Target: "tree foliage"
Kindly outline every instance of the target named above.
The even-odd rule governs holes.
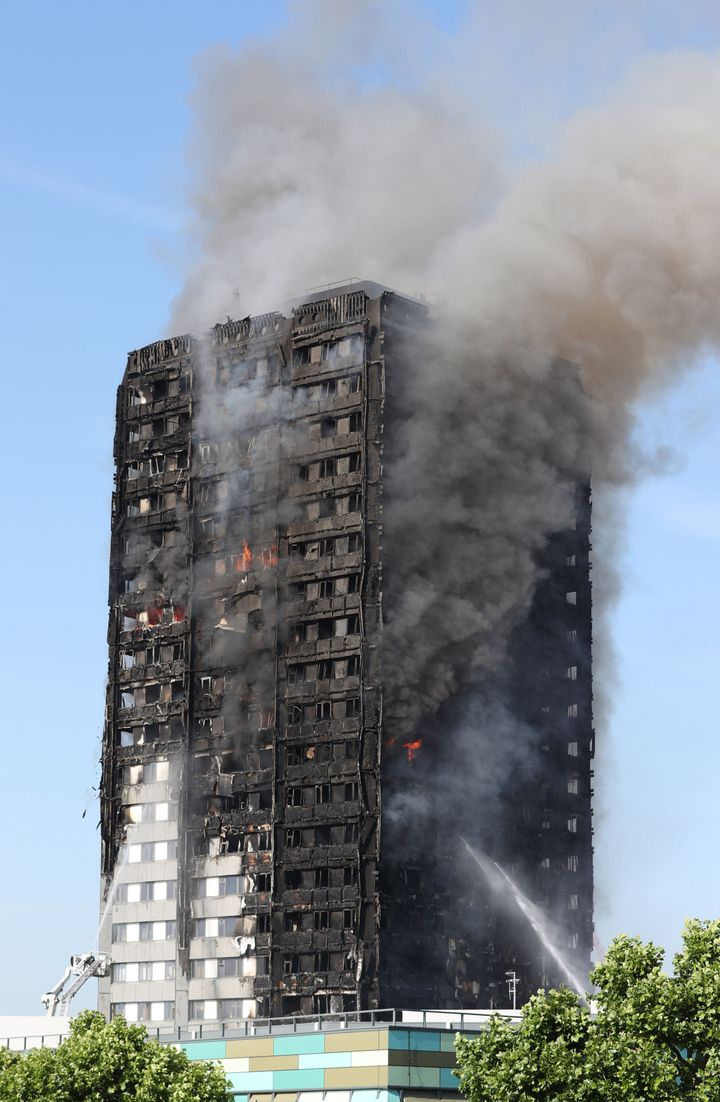
[[[673,976],[662,973],[663,950],[627,936],[616,937],[603,961],[589,977],[596,988],[591,1011],[574,993],[565,988],[539,993],[528,1002],[518,1027],[497,1015],[486,1031],[473,1037],[457,1036],[456,1047],[461,1093],[472,1102],[668,1102],[681,1099],[687,1102],[720,1102],[720,920],[704,922],[693,919],[685,925],[682,951],[675,956]]]
[[[0,1102],[147,1102],[229,1102],[233,1097],[222,1069],[217,1065],[200,1061],[190,1061],[184,1051],[148,1039],[144,1026],[129,1025],[120,1016],[108,1024],[100,1013],[88,1011],[79,1015],[71,1024],[70,1034],[57,1049],[39,1048],[23,1054],[0,1050]]]

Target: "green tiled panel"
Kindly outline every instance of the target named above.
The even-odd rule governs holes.
[[[451,1052],[427,1051],[414,1051],[409,1054],[409,1064],[412,1066],[429,1066],[445,1068],[451,1068],[455,1066],[456,1060],[455,1054]]]
[[[409,1042],[408,1046],[410,1050],[430,1051],[440,1051],[440,1033],[436,1031],[424,1030],[417,1029],[413,1030],[408,1030]]]
[[[189,1059],[196,1060],[224,1059],[226,1056],[226,1044],[225,1040],[218,1040],[216,1041],[198,1041],[185,1044],[182,1047],[187,1054]]]
[[[455,1054],[451,1052],[429,1051],[416,1050],[411,1051],[407,1050],[388,1050],[388,1062],[390,1066],[407,1067],[454,1067],[456,1062]]]
[[[377,1089],[361,1090],[353,1090],[351,1096],[351,1102],[400,1102],[401,1096],[398,1091],[386,1090],[382,1088]],[[325,1102],[331,1102],[331,1098],[329,1095]]]
[[[440,1043],[441,1051],[455,1051],[455,1044],[456,1034],[452,1032],[447,1031],[440,1033]]]
[[[246,1094],[234,1093],[234,1102],[248,1102],[248,1095]]]
[[[446,1068],[440,1068],[440,1088],[459,1091],[459,1081],[453,1073],[452,1069]]]
[[[422,1067],[421,1066],[389,1066],[388,1071],[388,1086],[395,1087],[429,1089],[439,1089],[441,1071],[446,1069],[435,1067]]]
[[[388,1045],[390,1049],[402,1049],[414,1051],[441,1051],[441,1035],[439,1031],[433,1031],[417,1029],[410,1030],[389,1029]]]
[[[279,1071],[272,1073],[273,1090],[277,1091],[290,1090],[320,1090],[324,1089],[325,1078],[323,1069]]]
[[[310,1033],[301,1035],[279,1036],[274,1038],[274,1055],[288,1055],[312,1053],[323,1053],[325,1049],[325,1036],[321,1033]]]
[[[326,1053],[322,1052],[318,1053],[308,1052],[299,1055],[299,1068],[304,1069],[335,1068],[352,1066],[352,1054],[349,1052]]]
[[[409,1077],[409,1084],[411,1088],[435,1089],[439,1088],[440,1082],[440,1069],[436,1068],[417,1068],[410,1068]]]
[[[273,1092],[273,1072],[230,1072],[227,1077],[233,1088],[247,1092],[255,1091],[262,1092]],[[279,1072],[274,1074],[288,1074]],[[297,1072],[291,1073],[297,1075]]]

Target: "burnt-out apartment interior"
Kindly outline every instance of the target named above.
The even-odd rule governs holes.
[[[110,975],[100,981],[100,1009],[162,1026],[385,1008],[508,1007],[507,973],[515,973],[521,1002],[541,985],[563,981],[526,918],[474,876],[461,836],[507,868],[551,921],[557,943],[577,973],[587,973],[592,941],[590,500],[589,481],[577,487],[576,523],[547,541],[531,614],[514,630],[503,672],[508,708],[534,745],[522,764],[495,781],[491,812],[472,785],[493,742],[505,737],[477,696],[457,696],[426,726],[450,728],[460,710],[473,738],[396,738],[383,709],[383,631],[403,570],[385,557],[384,491],[393,444],[393,396],[412,384],[409,350],[433,322],[426,306],[375,284],[359,282],[310,297],[291,310],[219,324],[204,337],[166,339],[131,353],[118,394],[110,576],[109,667],[102,778],[102,949],[112,960]]]

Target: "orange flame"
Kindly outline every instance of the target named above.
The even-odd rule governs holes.
[[[417,752],[420,748],[422,744],[422,740],[417,740],[404,743],[403,747],[407,752],[407,758],[408,762],[412,762],[415,758]]]
[[[251,566],[253,561],[253,554],[247,542],[243,540],[242,555],[241,559],[243,571],[247,571]]]

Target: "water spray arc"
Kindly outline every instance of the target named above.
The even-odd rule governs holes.
[[[460,838],[476,866],[480,869],[490,888],[496,895],[510,895],[516,905],[538,937],[544,947],[564,974],[573,990],[584,999],[586,995],[583,984],[570,968],[557,947],[550,938],[547,920],[539,908],[528,899],[510,876],[497,862],[491,861],[476,851],[465,838]]]

